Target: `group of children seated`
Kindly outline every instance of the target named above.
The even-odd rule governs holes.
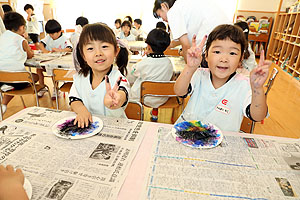
[[[118,38],[115,31],[103,23],[88,24],[87,18],[80,17],[76,21],[77,31],[71,36],[73,45],[63,33],[60,24],[53,18],[46,23],[45,28],[48,35],[39,43],[39,39],[36,43],[41,52],[57,52],[61,51],[70,52],[74,50],[73,55],[79,67],[69,94],[70,106],[77,114],[75,122],[80,127],[85,127],[91,122],[93,114],[118,117],[126,117],[125,110],[129,99],[140,100],[140,88],[142,81],[147,80],[167,81],[171,80],[173,73],[173,67],[169,58],[165,56],[164,52],[170,44],[170,35],[162,28],[156,28],[149,32],[145,41],[147,47],[145,51],[147,56],[127,71],[128,58],[130,51],[126,45],[121,39],[123,37],[127,38],[132,34],[130,29],[131,25],[130,20],[126,20],[121,24],[122,30]],[[226,131],[239,131],[243,115],[255,121],[261,121],[267,114],[267,108],[263,85],[268,76],[268,69],[271,63],[265,60],[262,53],[259,65],[250,72],[250,81],[241,74],[236,73],[237,68],[242,66],[243,59],[248,48],[248,43],[243,31],[238,25],[218,25],[207,37],[204,37],[200,45],[196,47],[196,40],[194,36],[192,47],[188,50],[187,63],[177,80],[174,89],[176,94],[183,98],[191,96],[186,108],[181,115],[177,122],[194,119],[208,121]],[[0,70],[15,71],[26,71],[24,64],[27,58],[33,58],[33,53],[24,37],[26,22],[22,15],[15,12],[7,12],[4,17],[3,21],[7,30],[0,37]],[[149,97],[145,99],[145,104],[153,108],[157,108],[166,102],[167,98],[159,98]],[[33,74],[34,81],[39,81],[40,85],[44,85],[43,69],[37,69],[37,74]],[[3,99],[2,110],[6,112],[6,107],[13,96],[4,95]],[[128,73],[137,79],[131,87],[126,77]],[[12,85],[16,89],[22,89],[28,85],[24,83],[17,83]],[[208,68],[199,68],[203,59],[207,64]],[[142,24],[138,19],[135,23]],[[202,51],[205,43],[204,54]],[[117,24],[121,22],[116,20]]]
[[[142,20],[140,19],[135,19],[133,22],[131,16],[127,16],[123,19],[125,20],[122,23],[121,19],[116,19],[115,22],[115,28],[113,28],[113,30],[117,38],[124,39],[128,41],[143,41],[147,36],[147,32],[145,32],[142,28]]]

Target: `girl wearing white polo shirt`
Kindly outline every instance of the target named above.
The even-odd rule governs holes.
[[[207,62],[209,68],[198,68],[202,59],[202,50],[206,40],[205,36],[199,46],[196,45],[196,36],[193,37],[192,46],[188,51],[187,58],[187,64],[177,80],[174,89],[176,94],[180,96],[186,96],[191,93],[191,97],[181,116],[177,121],[178,122],[185,120],[198,120],[211,123],[225,131],[239,131],[243,115],[255,121],[261,121],[267,116],[267,106],[263,86],[264,83],[268,77],[268,73],[271,62],[264,60],[263,51],[258,66],[251,71],[250,76],[250,85],[249,79],[240,74],[236,73],[236,69],[241,65],[244,51],[249,46],[241,29],[233,25],[219,25],[211,32],[207,39],[204,58]]]

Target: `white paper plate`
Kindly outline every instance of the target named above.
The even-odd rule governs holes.
[[[24,180],[24,184],[23,185],[24,189],[27,194],[28,198],[31,199],[32,195],[32,186],[28,179],[26,177]]]
[[[199,121],[193,120],[195,121],[184,121],[175,125],[174,126],[171,133],[176,140],[184,145],[194,148],[212,148],[217,146],[221,143],[223,139],[223,135],[221,130],[217,127],[216,126],[209,123],[202,123]],[[195,143],[191,141],[183,139],[183,138],[176,134],[177,131],[184,131],[189,130],[190,127],[195,126],[196,126],[201,123],[203,127],[204,126],[209,126],[216,130],[217,136],[209,139],[198,140],[197,143]]]
[[[70,122],[75,119],[75,115],[71,117],[67,117],[60,120],[55,123],[52,127],[52,132],[58,137],[66,139],[81,139],[93,136],[97,134],[102,130],[103,126],[103,122],[100,118],[92,116],[93,123],[91,123],[90,127],[82,129],[77,127],[77,125],[72,125],[74,124]]]

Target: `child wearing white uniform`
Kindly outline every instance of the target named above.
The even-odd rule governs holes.
[[[76,49],[77,53],[77,59],[81,68],[78,74],[74,76],[74,82],[71,88],[69,96],[71,108],[78,114],[73,124],[78,123],[78,127],[83,127],[88,126],[89,121],[92,122],[92,114],[95,114],[107,116],[122,117],[126,118],[125,111],[124,111],[128,101],[129,88],[129,84],[127,80],[124,76],[128,60],[128,52],[126,48],[121,47],[119,49],[116,38],[112,30],[107,25],[100,23],[86,25],[83,29]],[[113,65],[115,57],[119,70],[115,69]],[[113,85],[110,83],[116,83]]]
[[[18,13],[14,12],[9,12],[5,14],[3,21],[7,30],[0,36],[0,71],[14,71],[12,72],[21,71],[26,71],[24,64],[27,58],[33,58],[33,53],[23,35],[25,32],[25,28],[26,22],[22,15]],[[16,89],[22,89],[27,87],[28,83],[0,83],[0,88],[4,84],[8,85]],[[7,105],[11,100],[15,96],[4,95],[2,103],[2,109],[3,113],[6,111]],[[34,81],[38,81],[38,76],[34,73],[33,76]]]
[[[27,31],[29,36],[33,43],[38,45],[40,44],[38,44],[40,40],[39,37],[40,32],[39,27],[38,21],[35,14],[33,13],[34,9],[32,5],[30,4],[26,4],[24,7],[24,11],[28,14],[27,19]]]
[[[146,40],[147,46],[146,50],[147,58],[145,58],[132,67],[131,74],[137,78],[133,85],[132,84],[130,99],[138,101],[140,100],[140,91],[141,83],[146,80],[157,81],[168,81],[172,78],[173,72],[173,67],[172,63],[168,57],[165,57],[164,52],[170,43],[170,38],[167,32],[161,29],[153,29],[148,35]],[[145,104],[153,108],[157,108],[166,102],[168,98],[162,97],[147,97],[143,100]]]
[[[120,36],[119,34],[120,39],[126,39],[128,41],[135,41],[135,37],[131,32],[132,25],[131,24],[129,21],[124,21],[121,25],[121,31]]]
[[[188,50],[187,59],[187,64],[177,80],[174,89],[176,94],[180,96],[185,96],[191,93],[191,97],[183,113],[177,121],[177,123],[183,120],[198,120],[212,123],[224,131],[239,131],[243,115],[255,121],[261,121],[266,117],[267,111],[266,99],[264,93],[263,85],[268,76],[269,67],[272,62],[264,60],[263,52],[258,67],[252,70],[250,76],[250,83],[243,75],[235,73],[242,60],[244,51],[247,47],[247,42],[241,29],[233,25],[220,25],[213,30],[208,37],[205,50],[205,58],[208,64],[209,69],[198,69],[202,59],[202,49],[206,39],[205,36],[199,46],[196,46],[196,37],[193,38],[192,47]]]
[[[74,46],[74,50],[78,42],[80,35],[82,31],[82,29],[85,25],[89,23],[88,19],[84,17],[81,16],[76,19],[76,23],[75,32],[71,34],[70,39],[70,43],[71,41],[73,48]]]
[[[72,46],[68,38],[64,35],[63,36],[61,25],[56,20],[52,19],[48,20],[45,26],[45,30],[48,35],[40,42],[43,44],[39,45],[39,47],[42,51],[43,53],[56,52],[71,52],[72,50]],[[43,71],[45,71],[45,69],[37,69],[37,73],[39,76],[39,81],[41,85],[44,85],[44,78]],[[42,97],[46,90],[41,90],[38,94],[39,97]],[[55,90],[53,90],[52,98],[54,101],[56,97]]]

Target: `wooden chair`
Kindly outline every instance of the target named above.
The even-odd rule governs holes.
[[[172,108],[172,118],[171,120],[173,124],[174,122],[174,109],[180,107],[178,106],[183,106],[183,99],[179,98],[175,93],[174,91],[174,87],[175,81],[144,81],[141,83],[140,102],[141,102],[143,106],[150,107],[144,104],[144,98],[149,96],[154,97],[169,97],[169,98],[166,103],[165,103],[157,108]]]
[[[242,122],[240,130],[243,132],[247,133],[251,133],[251,135],[254,131],[255,126],[255,122],[246,117],[244,117]],[[269,79],[266,85],[264,86],[267,88],[265,93],[266,97],[271,88],[278,73],[278,70],[274,67],[271,74]],[[260,123],[263,123],[263,119],[262,122]]]
[[[129,100],[128,104],[125,110],[126,116],[130,119],[139,120],[143,120],[144,113],[143,106],[140,102],[132,100]]]
[[[52,78],[56,94],[56,104],[57,110],[59,109],[58,92],[60,91],[64,92],[64,98],[65,96],[65,92],[69,93],[71,87],[73,83],[73,77],[68,77],[66,76],[69,71],[68,69],[54,69]],[[64,83],[60,86],[59,87],[59,83]]]
[[[47,85],[43,86],[39,84],[37,84],[33,81],[33,77],[31,72],[14,72],[0,71],[0,82],[11,83],[13,83],[28,82],[29,84],[26,88],[19,90],[2,91],[0,87],[0,90],[1,96],[6,94],[7,95],[16,96],[20,96],[21,98],[22,103],[25,109],[26,106],[22,97],[24,95],[33,95],[33,93],[36,97],[36,101],[38,108],[39,106],[39,99],[37,93],[41,90],[45,88],[47,88],[51,104],[52,105],[51,97],[49,89]],[[3,114],[2,107],[0,106],[1,112],[1,119],[3,119]],[[0,98],[0,104],[1,106],[2,102],[2,98]]]

